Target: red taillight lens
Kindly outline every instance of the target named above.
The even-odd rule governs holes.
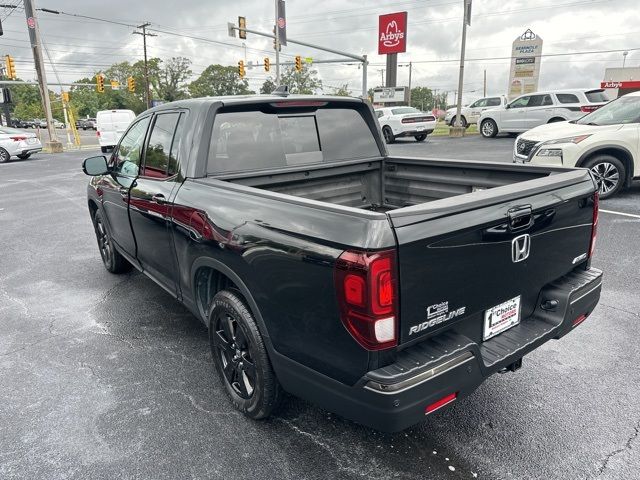
[[[11,136],[10,138],[15,141],[23,141],[27,139],[27,137],[21,136]]]
[[[397,309],[395,249],[375,252],[344,251],[335,263],[335,284],[342,322],[357,342],[368,350],[381,350],[397,345],[397,326],[396,321]]]
[[[586,319],[588,315],[586,314],[582,314],[577,317],[577,318],[573,320],[572,325],[572,327],[575,327],[579,325],[586,320]]]
[[[96,131],[97,138],[98,137],[100,137],[101,136],[100,131]]]
[[[593,222],[592,229],[590,246],[589,251],[589,259],[593,256],[596,244],[597,232],[599,213],[599,194],[596,190],[593,197]]]
[[[455,392],[446,396],[435,402],[429,405],[425,409],[425,414],[429,414],[450,403],[454,401],[457,397],[457,392]]]
[[[580,107],[581,112],[585,113],[589,113],[594,111],[598,109],[600,107],[597,105],[584,105]]]

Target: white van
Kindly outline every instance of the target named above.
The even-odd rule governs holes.
[[[101,150],[104,154],[111,148],[115,147],[123,134],[136,116],[134,112],[130,110],[119,109],[121,110],[107,110],[97,112],[96,119],[96,129]]]

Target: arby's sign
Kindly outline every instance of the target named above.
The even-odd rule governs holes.
[[[379,16],[378,45],[378,51],[379,55],[386,54],[401,53],[406,51],[407,29],[407,12],[398,12]]]

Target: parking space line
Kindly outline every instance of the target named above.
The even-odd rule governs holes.
[[[600,209],[599,211],[603,213],[605,213],[617,215],[630,217],[638,219],[640,219],[640,215],[627,213]]]

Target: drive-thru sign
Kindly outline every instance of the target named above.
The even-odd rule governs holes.
[[[380,55],[385,54],[402,53],[406,51],[407,23],[407,12],[398,12],[379,16],[378,51]]]

